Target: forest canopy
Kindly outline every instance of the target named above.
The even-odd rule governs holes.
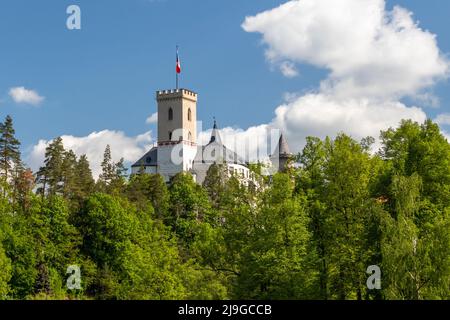
[[[160,175],[142,174],[128,176],[124,161],[113,162],[111,147],[106,146],[100,179],[94,180],[87,157],[65,149],[61,138],[54,139],[47,147],[43,166],[34,173],[23,163],[11,116],[7,116],[0,126],[0,271],[0,299],[335,299],[450,299],[450,145],[436,124],[429,120],[422,124],[406,121],[380,134],[380,151],[372,152],[372,137],[357,141],[343,133],[331,138],[307,137],[304,149],[292,160],[299,164],[271,177],[259,177],[259,186],[242,186],[237,176],[228,176],[221,164],[211,165],[203,185],[196,184],[188,173],[177,174],[168,185]],[[379,266],[381,271],[381,290],[370,290],[367,286],[368,266]],[[79,266],[81,284],[76,288],[68,286],[68,266]],[[258,173],[258,164],[250,166]]]

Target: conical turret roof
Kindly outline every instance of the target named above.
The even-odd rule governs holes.
[[[278,146],[279,148],[279,154],[282,155],[291,155],[287,141],[283,134],[281,134],[280,137]]]

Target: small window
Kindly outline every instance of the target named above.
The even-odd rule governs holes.
[[[191,121],[192,119],[192,113],[190,107],[188,110],[188,121]]]
[[[147,157],[146,160],[146,162],[150,164],[152,162],[152,158],[151,157]]]
[[[173,120],[173,109],[171,108],[169,108],[168,114],[168,118],[169,122],[171,120]]]
[[[188,134],[188,141],[191,141],[192,143],[192,135],[190,131]]]
[[[173,132],[169,131],[169,140],[172,140],[172,133]]]

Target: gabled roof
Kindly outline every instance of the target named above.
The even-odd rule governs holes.
[[[143,167],[150,166],[157,166],[157,157],[158,153],[157,151],[157,147],[154,147],[149,151],[141,158],[134,164],[133,163],[132,167],[138,167],[145,166]]]

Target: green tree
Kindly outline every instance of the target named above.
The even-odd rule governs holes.
[[[416,172],[421,178],[423,183],[423,189],[422,193],[424,197],[442,208],[450,206],[450,145],[440,131],[439,126],[428,119],[422,126],[410,120],[404,120],[398,129],[390,129],[382,133],[381,137],[383,144],[380,154],[386,160],[392,162],[393,169],[393,173],[399,175],[410,176]]]
[[[93,193],[95,185],[95,181],[92,175],[92,172],[86,155],[82,155],[78,160],[75,165],[74,171],[75,175],[74,196],[77,202],[79,208],[84,200],[85,200]]]
[[[37,174],[36,180],[39,186],[38,192],[43,196],[46,195],[54,196],[52,195],[62,194],[64,185],[63,182],[64,177],[63,172],[63,162],[65,154],[62,138],[58,137],[49,144],[46,149],[45,155],[44,166],[40,168]]]
[[[129,200],[136,205],[139,209],[144,210],[150,205],[155,209],[155,216],[159,219],[167,219],[169,206],[169,192],[166,184],[162,176],[158,174],[148,174],[143,173],[132,175],[127,186],[127,195]]]
[[[308,245],[310,238],[308,228],[309,220],[304,209],[304,199],[293,196],[294,185],[287,174],[277,174],[273,177],[272,186],[264,193],[259,210],[255,213],[248,211],[250,215],[249,237],[241,254],[241,258],[235,293],[238,298],[251,299],[304,299],[310,296],[311,285],[315,282],[315,277],[311,270],[308,254]]]
[[[0,300],[6,299],[10,290],[9,286],[9,282],[11,278],[11,271],[12,269],[10,260],[8,258],[5,253],[3,248],[0,242],[0,270],[3,270],[0,274]]]
[[[127,170],[124,165],[124,158],[120,159],[118,163],[113,163],[110,145],[107,145],[105,149],[104,154],[103,160],[101,164],[102,172],[99,177],[97,185],[98,190],[110,194],[120,194],[123,190],[125,185],[126,179],[126,174]]]
[[[211,206],[209,202],[208,195],[202,187],[194,182],[192,175],[184,173],[180,173],[173,178],[169,188],[170,196],[170,214],[166,222],[186,244],[191,242],[194,237],[195,226],[200,222],[210,222],[215,220],[212,215]]]
[[[213,163],[209,168],[206,175],[205,179],[203,183],[203,187],[207,190],[209,196],[212,204],[215,209],[219,209],[221,200],[225,197],[225,188],[228,178],[227,167],[223,164],[219,164]]]
[[[12,118],[8,115],[5,119],[4,123],[0,123],[0,170],[2,175],[7,179],[9,178],[14,168],[14,167],[21,166],[20,153],[20,149],[19,151],[20,144],[19,140],[15,136],[15,131],[13,127],[13,122]]]
[[[432,219],[422,223],[418,217],[430,209],[421,201],[421,192],[422,181],[416,173],[410,177],[394,176],[391,188],[393,200],[395,204],[394,216],[386,214],[383,220],[383,229],[382,250],[385,287],[384,291],[388,299],[448,299],[450,292],[450,219],[447,211],[442,214],[435,214]]]

